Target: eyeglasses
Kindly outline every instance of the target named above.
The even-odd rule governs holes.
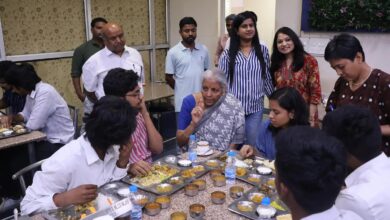
[[[124,96],[128,97],[127,96],[134,98],[138,98],[141,97],[141,94],[139,90],[138,92],[137,92],[134,94],[127,94]]]

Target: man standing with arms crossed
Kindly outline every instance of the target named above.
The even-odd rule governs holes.
[[[190,94],[201,91],[202,73],[209,68],[209,58],[208,49],[202,44],[194,42],[197,36],[197,24],[193,17],[183,17],[179,23],[180,30],[179,32],[183,40],[168,51],[166,59],[166,70],[165,68],[166,75],[165,79],[174,92],[176,119],[178,122],[178,113],[180,112],[182,103],[184,97]]]

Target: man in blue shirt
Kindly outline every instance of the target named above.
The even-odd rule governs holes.
[[[176,117],[180,111],[183,99],[186,96],[196,92],[200,92],[201,89],[202,73],[209,68],[209,58],[208,49],[202,44],[194,42],[197,36],[197,24],[193,17],[183,17],[179,23],[180,30],[179,32],[183,40],[170,49],[167,54],[166,61],[166,67],[165,71],[166,75],[165,79],[172,89],[174,89],[175,109]]]

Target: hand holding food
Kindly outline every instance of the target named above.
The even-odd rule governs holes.
[[[135,176],[142,176],[147,175],[150,170],[151,170],[152,166],[147,162],[141,160],[135,163],[130,165],[129,169],[129,173],[130,173]]]
[[[63,193],[59,193],[54,195],[53,198],[54,203],[59,207],[65,207],[69,205],[74,205],[83,204],[91,201],[95,199],[97,199],[96,198],[98,194],[97,189],[97,185],[89,184],[84,184],[86,185],[81,185],[68,191]]]

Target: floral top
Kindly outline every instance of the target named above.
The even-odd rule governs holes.
[[[381,125],[386,125],[390,124],[390,75],[378,69],[374,69],[368,79],[364,83],[364,84],[354,91],[351,90],[349,86],[349,82],[344,79],[345,78],[340,77],[336,82],[333,90],[329,97],[328,102],[326,107],[326,111],[331,111],[337,108],[337,107],[349,104],[356,104],[356,105],[369,107],[377,116]],[[390,155],[390,136],[382,136],[382,148],[384,152],[388,155]]]
[[[304,99],[308,104],[318,105],[321,101],[321,91],[319,71],[317,60],[312,56],[307,53],[304,57],[304,65],[298,72],[293,72],[292,66],[287,67],[285,64],[278,70],[273,74],[275,75],[276,87],[277,89],[285,87],[293,87],[298,90]]]

